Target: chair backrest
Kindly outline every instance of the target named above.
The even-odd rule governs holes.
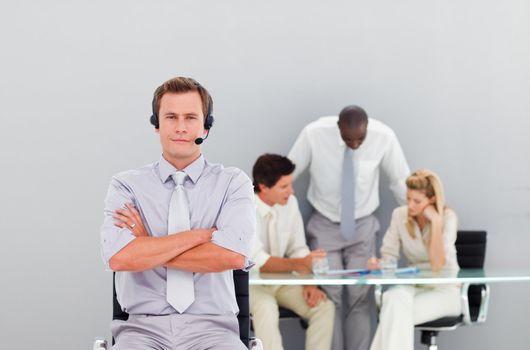
[[[234,270],[233,272],[235,289],[236,298],[239,309],[238,319],[240,334],[240,340],[244,343],[247,348],[249,344],[250,332],[250,318],[249,295],[249,273],[242,270]]]
[[[240,311],[237,317],[238,319],[241,341],[248,347],[250,335],[250,321],[249,298],[249,279],[248,272],[241,270],[234,270],[233,272],[236,300]],[[113,273],[113,320],[117,319],[122,320],[127,320],[129,316],[128,313],[124,312],[118,301],[115,286],[115,273]],[[112,342],[114,345],[114,338]]]
[[[486,238],[487,234],[486,231],[466,231],[462,230],[457,232],[457,238],[455,244],[457,252],[457,257],[460,268],[483,268],[484,264],[486,248]]]
[[[487,235],[486,231],[458,231],[457,238],[455,244],[457,252],[457,257],[460,268],[483,268],[485,258]],[[480,311],[480,306],[482,302],[482,292],[485,288],[483,284],[477,285],[470,285],[468,289],[468,301],[470,317],[472,321],[476,321]]]
[[[128,320],[129,314],[122,310],[122,308],[117,299],[117,295],[115,285],[115,272],[113,272],[113,320],[121,320],[125,321]],[[114,340],[113,343],[114,345]]]

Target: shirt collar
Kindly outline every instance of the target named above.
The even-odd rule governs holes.
[[[260,216],[263,217],[264,217],[273,211],[273,207],[272,207],[267,204],[262,200],[261,199],[258,194],[255,194],[257,211]]]
[[[198,158],[190,164],[184,169],[182,171],[186,173],[192,181],[195,184],[202,173],[206,162],[202,153],[199,158]],[[178,170],[162,156],[161,156],[158,163],[160,180],[164,183]]]
[[[343,148],[347,147],[346,146],[345,142],[344,141],[341,136],[340,131],[340,130],[337,125],[337,141],[340,147],[341,146]]]
[[[418,233],[423,237],[425,238],[429,234],[431,229],[431,225],[430,222],[427,222],[422,231],[416,221],[413,219],[412,218],[413,226],[413,227],[416,233]],[[407,210],[407,214],[403,219],[403,224],[406,228],[408,224],[408,212]]]

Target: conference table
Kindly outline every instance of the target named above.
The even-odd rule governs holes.
[[[399,269],[395,275],[382,275],[380,271],[357,273],[342,273],[335,271],[325,274],[316,275],[312,274],[282,273],[268,273],[250,272],[249,277],[249,285],[374,285],[376,302],[379,306],[382,291],[385,285],[428,285],[451,284],[461,284],[463,287],[461,292],[463,300],[467,300],[467,292],[470,285],[483,284],[488,285],[494,283],[523,282],[530,282],[530,268],[505,268],[472,269],[446,270],[435,272],[428,268],[411,272],[399,273],[408,269]],[[486,287],[478,318],[478,322],[484,322],[486,314],[489,296],[489,287]],[[464,314],[465,319],[469,321],[469,310],[465,309]]]
[[[461,269],[457,272],[453,271],[441,271],[436,273],[428,269],[421,269],[415,273],[397,273],[392,276],[384,276],[378,273],[360,274],[349,273],[341,274],[336,272],[328,274],[324,274],[316,275],[312,274],[280,273],[261,273],[251,272],[249,276],[249,284],[252,285],[384,285],[407,284],[421,284],[425,285],[465,283],[468,284],[481,284],[515,282],[530,282],[530,268],[515,269],[509,268],[488,268],[486,269]]]
[[[530,268],[492,268],[483,269],[461,269],[457,271],[451,271],[443,270],[436,273],[429,269],[420,269],[414,272],[404,273],[397,273],[393,275],[383,275],[379,272],[358,274],[352,273],[346,273],[342,274],[335,271],[329,274],[309,274],[303,275],[295,273],[269,273],[249,272],[249,285],[375,285],[375,304],[380,305],[382,298],[382,292],[385,285],[423,285],[462,284],[461,296],[464,307],[457,323],[445,324],[446,319],[435,320],[432,325],[427,323],[420,326],[419,330],[427,331],[424,344],[435,344],[437,331],[441,329],[454,329],[460,321],[464,324],[485,323],[489,301],[489,289],[488,285],[493,283],[530,282]],[[472,313],[469,306],[468,291],[471,285],[482,284],[486,285],[483,291],[478,310]],[[434,324],[441,320],[442,324]]]

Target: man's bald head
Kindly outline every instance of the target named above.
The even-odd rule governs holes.
[[[351,128],[356,128],[364,124],[366,125],[368,122],[368,117],[364,109],[358,106],[354,105],[350,105],[343,108],[339,114],[339,123],[342,123],[347,126]]]
[[[368,118],[367,114],[361,107],[354,105],[344,107],[339,115],[338,126],[340,130],[341,136],[346,145],[353,149],[358,149],[366,137],[367,132]]]

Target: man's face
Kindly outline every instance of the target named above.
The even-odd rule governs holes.
[[[366,137],[367,133],[367,123],[362,123],[354,128],[350,126],[345,123],[339,123],[338,124],[341,136],[341,137],[347,146],[354,150],[358,149],[364,141]]]
[[[267,187],[263,184],[259,184],[260,188],[260,196],[267,204],[272,205],[278,204],[283,205],[287,204],[289,198],[294,192],[292,185],[293,179],[292,175],[285,175],[280,178],[275,185],[271,187]]]
[[[205,131],[203,124],[204,118],[202,108],[202,101],[198,92],[187,92],[185,93],[165,93],[160,100],[159,117],[159,128],[157,131],[159,134],[164,156],[170,161],[174,160],[183,161],[190,159],[194,159],[200,155],[200,147],[193,142],[196,138],[204,135]]]

